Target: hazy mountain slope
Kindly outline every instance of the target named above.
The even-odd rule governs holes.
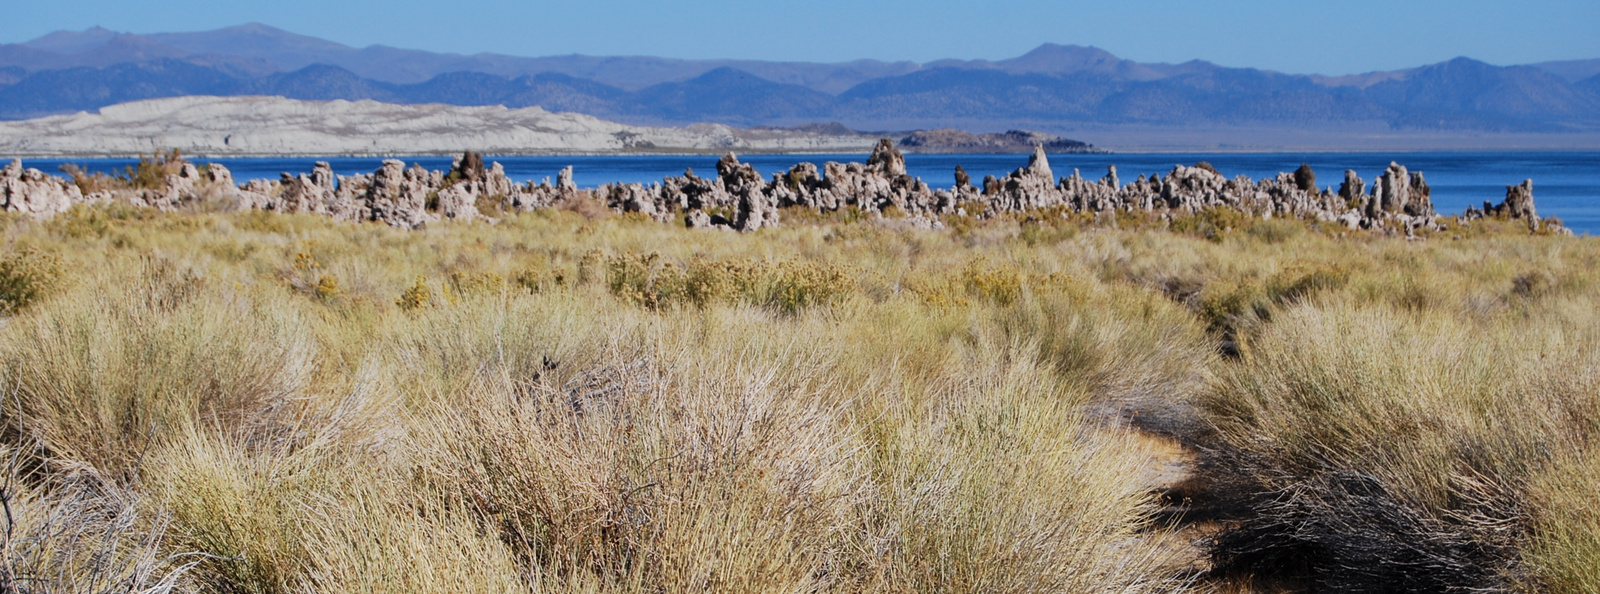
[[[98,68],[168,59],[179,59],[196,64],[214,67],[233,76],[253,77],[286,70],[276,65],[257,58],[220,52],[197,52],[164,43],[148,36],[117,33],[100,28],[77,32],[56,32],[22,44],[0,44],[0,68],[14,67],[33,72],[85,67]]]
[[[99,28],[78,32],[59,31],[25,43],[0,45],[0,66],[19,66],[32,70],[93,66],[166,57],[226,56],[254,66],[254,75],[293,71],[317,64],[336,65],[373,81],[401,84],[419,83],[450,72],[481,72],[509,78],[546,73],[559,73],[633,90],[667,82],[681,82],[723,67],[736,68],[779,83],[799,85],[829,93],[839,93],[865,80],[914,71],[922,67],[916,63],[863,60],[834,64],[740,60],[685,60],[650,57],[601,57],[577,55],[530,58],[487,53],[472,55],[428,52],[377,45],[357,48],[254,23],[210,31],[140,35],[122,34]]]
[[[85,67],[31,73],[17,82],[0,88],[0,118],[15,119],[79,110],[90,110],[113,104],[143,99],[187,95],[227,95],[249,92],[249,86],[243,81],[212,67],[201,66],[178,60],[167,59],[135,64],[120,64],[101,69]]]
[[[1263,122],[1291,124],[1332,123],[1360,120],[1382,119],[1387,113],[1364,98],[1359,91],[1324,87],[1303,76],[1293,76],[1248,69],[1230,69],[1217,67],[1134,85],[1126,94],[1109,98],[1104,104],[1102,114],[1111,119],[1157,123],[1212,122],[1233,124]]]
[[[1467,58],[1458,59],[1426,67],[1404,80],[1379,83],[1367,90],[1367,96],[1377,103],[1398,112],[1394,122],[1397,126],[1426,128],[1539,129],[1555,130],[1600,123],[1600,102],[1550,73],[1531,67],[1498,67]]]
[[[730,68],[719,68],[685,82],[660,84],[639,91],[632,96],[639,115],[646,115],[668,121],[713,121],[741,125],[780,123],[790,120],[814,119],[825,116],[835,100],[833,96],[796,85],[775,83],[749,73]]]
[[[17,45],[44,52],[63,54],[69,54],[87,51],[104,45],[121,34],[101,27],[97,26],[84,31],[56,31],[43,36]]]
[[[746,126],[838,121],[864,130],[962,126],[975,130],[1021,128],[1062,130],[1077,125],[1341,127],[1353,122],[1404,129],[1540,132],[1600,129],[1600,94],[1592,77],[1567,80],[1600,65],[1600,60],[1549,63],[1528,67],[1498,67],[1465,58],[1414,69],[1339,77],[1300,76],[1193,61],[1180,64],[1146,64],[1123,59],[1095,47],[1048,44],[1007,60],[944,60],[927,64],[867,60],[837,64],[626,57],[560,56],[530,59],[491,54],[466,56],[375,46],[359,49],[254,23],[210,32],[130,35],[100,29],[54,33],[26,43],[0,45],[0,119],[92,109],[128,100],[183,95],[275,95],[306,100],[367,99],[402,104],[500,105],[580,112],[634,124],[679,124],[704,121]]]
[[[1054,75],[1095,74],[1127,81],[1146,81],[1222,68],[1211,63],[1197,60],[1178,65],[1164,64],[1146,64],[1123,59],[1097,47],[1046,43],[1019,57],[996,61],[982,60],[942,60],[929,63],[926,68],[992,69],[1015,74],[1049,74]]]
[[[591,114],[623,114],[631,109],[631,94],[624,90],[597,82],[557,73],[518,77],[519,88],[505,100],[505,105],[513,107],[540,106],[553,111],[567,111]]]
[[[1595,76],[1578,82],[1574,86],[1580,90],[1587,92],[1600,101],[1600,75]]]
[[[56,65],[60,55],[49,52],[32,48],[22,44],[0,44],[0,67],[8,68],[35,69],[65,67]]]
[[[274,74],[254,81],[246,85],[241,94],[264,95],[273,95],[302,100],[361,100],[368,99],[387,102],[411,102],[395,90],[395,85],[365,79],[345,69],[335,66],[318,64],[287,73]]]
[[[365,79],[338,66],[314,65],[297,71],[269,76],[248,85],[249,94],[274,95],[303,100],[373,100],[401,104],[440,103],[454,105],[502,105],[513,108],[537,106],[554,111],[572,111],[594,115],[614,115],[636,112],[629,93],[617,88],[559,74],[545,74],[508,79],[490,74],[467,72],[447,73],[416,84],[395,84]]]
[[[150,61],[165,58],[183,58],[194,54],[183,49],[165,45],[137,35],[115,34],[108,37],[98,33],[84,33],[74,34],[53,34],[28,43],[0,45],[0,66],[16,66],[31,71],[85,67],[104,67],[117,64]],[[43,48],[60,48],[74,52],[64,53]]]
[[[356,51],[348,46],[314,37],[296,34],[257,23],[253,23],[203,32],[149,34],[143,37],[196,54],[221,54],[260,58],[284,66],[299,64],[299,67],[327,61],[326,55]]]
[[[1089,74],[1060,77],[1032,74],[1009,74],[1001,71],[943,67],[902,76],[881,78],[862,84],[840,95],[841,115],[856,121],[902,118],[1023,118],[1050,117],[1075,120],[1092,119],[1100,102],[1123,88],[1124,84],[1105,77]]]
[[[938,117],[1001,119],[1053,118],[1084,121],[1174,124],[1203,123],[1337,121],[1380,118],[1386,113],[1362,98],[1359,91],[1331,89],[1314,84],[1310,79],[1243,69],[1197,68],[1195,72],[1142,81],[1116,78],[1117,64],[1072,75],[1012,74],[997,70],[975,70],[948,67],[870,81],[840,96],[850,117],[867,119],[892,116],[933,118]]]
[[[1557,61],[1538,63],[1529,65],[1559,76],[1568,82],[1577,82],[1600,74],[1600,59],[1591,59],[1587,60],[1579,60]]]
[[[514,78],[471,72],[448,73],[411,85],[369,80],[338,66],[314,65],[294,71],[251,78],[184,60],[164,59],[145,63],[24,73],[8,70],[15,83],[0,86],[0,117],[14,119],[97,107],[137,99],[186,95],[276,95],[305,100],[366,99],[405,104],[500,105],[580,112],[638,124],[677,124],[706,121],[740,125],[787,125],[809,121],[841,121],[861,129],[944,126],[948,120],[994,129],[1025,127],[1037,122],[1164,125],[1337,125],[1342,122],[1385,121],[1398,128],[1527,131],[1600,129],[1600,103],[1589,81],[1574,86],[1531,66],[1504,68],[1464,59],[1423,68],[1409,76],[1368,86],[1321,86],[1308,77],[1211,66],[1151,80],[1129,80],[1109,73],[1124,67],[1090,68],[1068,75],[1014,74],[995,68],[943,67],[870,80],[834,97],[802,86],[777,83],[738,69],[720,68],[683,82],[663,83],[633,92],[594,81],[551,73]]]

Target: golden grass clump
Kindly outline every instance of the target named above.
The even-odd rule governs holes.
[[[0,495],[14,511],[2,578],[43,591],[229,592],[921,592],[1166,592],[1215,588],[1226,574],[1321,589],[1592,591],[1600,586],[1592,436],[1600,426],[1600,336],[1594,316],[1600,252],[1590,240],[1541,236],[1512,228],[1411,242],[1356,233],[1337,235],[1301,221],[1232,220],[1207,212],[1170,222],[1126,216],[947,219],[948,231],[925,231],[845,213],[751,234],[712,233],[611,215],[586,198],[558,209],[411,231],[273,213],[173,213],[108,204],[80,206],[44,224],[9,220],[0,279],[0,448],[14,461]],[[1153,456],[1148,433],[1179,441],[1204,462],[1184,467],[1211,490],[1150,480],[1178,462]],[[1150,543],[1191,539],[1171,525],[1202,505],[1227,521],[1217,539],[1184,549]]]
[[[1306,564],[1309,554],[1320,586],[1336,590],[1398,584],[1405,590],[1440,590],[1492,584],[1509,587],[1518,581],[1517,563],[1531,551],[1534,567],[1549,566],[1558,577],[1574,565],[1570,559],[1544,559],[1541,554],[1571,554],[1573,525],[1543,527],[1527,518],[1565,517],[1581,527],[1585,518],[1565,481],[1586,480],[1579,465],[1542,476],[1544,501],[1565,504],[1540,507],[1529,486],[1538,470],[1561,459],[1583,456],[1600,415],[1600,359],[1592,311],[1574,311],[1565,304],[1541,304],[1519,316],[1472,317],[1433,309],[1418,311],[1387,304],[1365,305],[1334,301],[1320,307],[1296,306],[1274,319],[1243,364],[1229,371],[1213,395],[1209,410],[1261,489],[1258,525],[1224,538],[1219,552],[1236,564]],[[1522,550],[1531,534],[1532,550]]]

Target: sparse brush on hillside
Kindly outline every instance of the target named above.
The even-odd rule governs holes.
[[[83,195],[118,191],[159,190],[165,188],[167,176],[179,174],[184,166],[189,163],[176,148],[147,155],[141,155],[136,163],[111,174],[89,171],[81,165],[70,163],[60,165],[59,170],[76,185]]]
[[[1200,561],[1149,543],[1170,528],[1145,476],[1157,463],[1129,425],[1190,441],[1228,464],[1238,516],[1212,547],[1218,573],[1249,573],[1326,589],[1521,589],[1579,593],[1600,587],[1592,435],[1600,434],[1600,339],[1593,316],[1600,245],[1512,231],[1455,241],[1330,236],[1306,223],[1233,221],[1202,213],[1187,221],[950,219],[951,231],[916,231],[847,215],[743,235],[693,230],[600,213],[585,206],[409,231],[274,213],[175,214],[111,205],[81,206],[45,225],[15,222],[4,229],[13,250],[0,263],[0,444],[16,463],[1,496],[19,509],[4,575],[25,592],[174,591],[271,592],[922,592],[1166,592],[1215,587]]]

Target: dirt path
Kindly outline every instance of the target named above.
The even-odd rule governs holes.
[[[1148,460],[1136,478],[1140,486],[1161,497],[1163,507],[1157,517],[1157,526],[1140,535],[1140,546],[1152,547],[1169,560],[1168,568],[1175,574],[1196,578],[1193,591],[1224,594],[1281,593],[1289,590],[1256,584],[1249,576],[1222,578],[1211,575],[1212,564],[1209,540],[1223,531],[1234,521],[1222,510],[1212,490],[1217,482],[1205,473],[1218,470],[1208,468],[1195,444],[1205,443],[1210,430],[1191,407],[1182,403],[1154,399],[1147,401],[1103,403],[1091,407],[1088,414],[1106,431],[1119,432],[1131,445],[1129,455]]]

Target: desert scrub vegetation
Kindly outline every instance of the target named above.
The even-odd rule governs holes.
[[[1592,436],[1600,426],[1595,290],[1600,251],[1590,240],[1528,235],[1526,229],[1413,242],[1328,231],[1294,221],[1064,219],[949,220],[947,231],[919,231],[864,217],[827,217],[741,236],[558,209],[411,232],[278,213],[172,213],[85,205],[47,223],[7,221],[0,298],[0,449],[10,461],[5,580],[31,591],[412,592],[772,592],[1165,592],[1213,587],[1212,577],[1145,538],[1168,527],[1162,499],[1141,477],[1155,461],[1130,426],[1171,436],[1206,454],[1235,516],[1209,547],[1214,574],[1268,574],[1313,589],[1593,591],[1599,563]]]

